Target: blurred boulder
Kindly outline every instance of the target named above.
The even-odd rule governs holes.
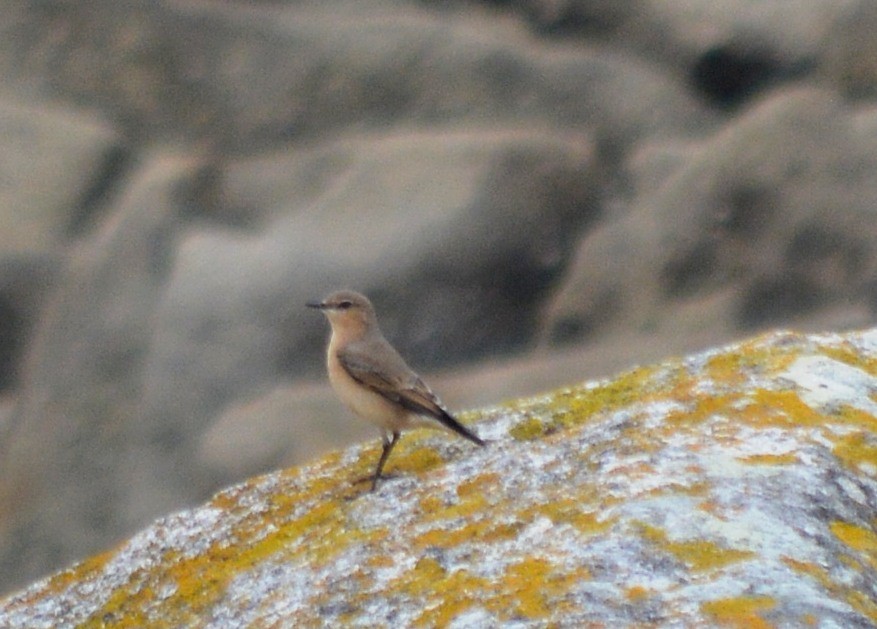
[[[126,152],[117,133],[97,116],[58,106],[31,104],[0,96],[0,391],[8,390],[18,384],[23,355],[46,297],[54,281],[67,241],[74,236],[100,211],[102,197],[115,180],[115,174],[125,159]]]
[[[59,265],[58,256],[45,253],[32,253],[0,255],[0,393],[16,391],[20,383],[25,355],[42,309],[56,279]],[[0,427],[0,449],[5,438],[5,433]]]
[[[185,431],[177,430],[170,436],[159,427],[138,421],[141,371],[151,336],[151,321],[166,274],[170,270],[175,230],[179,223],[181,187],[196,166],[185,159],[161,154],[144,160],[131,174],[107,219],[73,248],[44,311],[29,356],[18,406],[12,418],[0,472],[0,498],[14,502],[16,509],[0,512],[0,573],[19,580],[34,575],[50,564],[71,560],[83,548],[96,548],[132,524],[130,511],[140,512],[140,500],[153,505],[158,503],[142,485],[142,466],[159,473],[173,467],[172,459],[154,456],[162,436],[182,440]],[[183,486],[160,504],[184,500],[191,490]]]
[[[512,23],[477,17],[457,21],[404,2],[352,3],[315,3],[153,2],[97,0],[89,3],[28,2],[1,31],[0,69],[11,82],[33,84],[59,97],[87,103],[110,113],[132,138],[158,137],[195,140],[219,150],[252,150],[365,125],[459,123],[494,124],[499,120],[527,120],[582,128],[603,125],[616,139],[630,141],[646,133],[699,129],[711,118],[673,79],[633,57],[599,50],[549,47],[534,41]]]
[[[735,108],[765,89],[801,78],[821,65],[831,66],[838,81],[846,72],[840,59],[853,59],[846,51],[859,50],[868,43],[860,36],[848,37],[853,32],[869,33],[866,20],[853,26],[858,14],[868,14],[867,0],[796,0],[779,3],[763,2],[713,2],[706,0],[671,2],[656,0],[519,0],[512,3],[538,32],[554,35],[585,37],[614,43],[674,69],[685,77],[690,87],[707,102],[719,108]],[[866,67],[868,55],[857,55],[859,67]]]
[[[231,406],[217,417],[205,430],[199,442],[196,454],[198,464],[224,481],[230,477],[244,478],[307,460],[340,444],[376,439],[378,434],[374,427],[356,419],[342,405],[324,379],[317,383],[307,382],[277,387],[261,396]]]
[[[7,99],[0,99],[0,251],[0,255],[19,254],[53,254],[89,220],[89,216],[99,205],[101,196],[112,183],[126,155],[119,136],[114,129],[96,116],[58,106],[28,105]]]
[[[823,42],[826,52],[820,60],[819,73],[824,79],[837,86],[842,93],[856,100],[873,100],[877,95],[877,39],[873,35],[877,26],[877,4],[866,1],[837,3],[845,8],[839,19],[833,21],[825,33]]]
[[[605,222],[583,239],[576,259],[546,314],[544,337],[555,342],[569,342],[613,329],[659,332],[693,324],[718,331],[759,328],[813,315],[821,309],[846,306],[853,311],[847,324],[863,324],[873,315],[865,298],[866,288],[877,279],[877,253],[868,243],[875,242],[877,195],[872,176],[877,164],[872,142],[855,135],[850,112],[825,91],[803,89],[766,96],[696,150],[657,188],[644,187],[628,213],[618,220]],[[683,315],[690,308],[694,317]]]

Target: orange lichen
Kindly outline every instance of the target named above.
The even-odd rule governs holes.
[[[625,598],[633,602],[639,602],[648,598],[650,594],[650,590],[640,585],[636,585],[628,588],[624,591]]]
[[[684,409],[674,410],[668,414],[665,421],[670,426],[680,427],[697,425],[710,417],[727,414],[732,405],[740,399],[739,394],[718,394],[691,398],[691,405]]]

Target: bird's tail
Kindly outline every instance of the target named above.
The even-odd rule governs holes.
[[[464,426],[448,412],[442,409],[442,413],[439,419],[444,426],[453,432],[482,447],[486,445],[486,442],[484,441]]]

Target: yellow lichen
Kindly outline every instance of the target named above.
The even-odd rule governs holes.
[[[753,401],[744,411],[738,414],[741,419],[755,425],[789,427],[812,426],[820,427],[824,425],[826,420],[824,415],[814,410],[802,401],[797,392],[790,390],[784,390],[778,391],[762,389],[758,389],[752,397]]]
[[[847,405],[843,405],[828,417],[834,421],[839,421],[844,425],[858,428],[871,433],[877,434],[877,418],[870,414],[860,409]]]
[[[446,528],[438,527],[422,533],[413,540],[415,546],[419,548],[433,547],[446,548],[452,548],[464,542],[483,540],[492,542],[503,539],[513,539],[517,534],[520,527],[518,524],[496,524],[488,519],[482,519],[465,525],[452,528]]]
[[[151,588],[145,588],[132,590],[126,587],[118,587],[105,602],[102,616],[93,618],[82,625],[82,629],[93,627],[100,627],[111,626],[115,628],[134,628],[148,626],[167,626],[167,624],[151,622],[145,617],[141,606],[155,598]]]
[[[877,603],[859,591],[844,583],[835,581],[824,567],[812,562],[800,561],[785,555],[782,559],[784,563],[799,573],[806,574],[814,579],[828,592],[834,597],[846,599],[852,607],[877,624]],[[841,535],[848,533],[841,525]]]
[[[819,349],[821,353],[833,359],[862,370],[873,376],[877,376],[877,358],[870,357],[857,350],[848,342],[844,342],[839,345],[834,344],[828,345],[820,345]]]
[[[497,586],[497,590],[492,598],[486,602],[486,606],[502,618],[507,619],[514,618],[532,620],[544,619],[563,606],[561,601],[573,585],[588,577],[586,570],[579,574],[571,574],[557,571],[549,560],[537,557],[530,557],[507,567],[504,577]]]
[[[795,463],[799,461],[797,454],[793,453],[785,454],[755,454],[742,457],[737,457],[737,460],[745,463],[757,465],[785,465]]]
[[[400,451],[394,451],[393,456],[389,460],[387,466],[388,470],[394,469],[410,473],[419,473],[436,468],[443,464],[444,460],[435,449],[424,446],[418,446],[411,449],[403,449]]]
[[[192,624],[222,596],[230,580],[241,572],[273,555],[284,552],[299,540],[301,552],[313,563],[319,564],[341,551],[350,540],[356,540],[360,534],[346,519],[339,500],[325,499],[294,519],[284,522],[284,517],[301,503],[306,494],[289,493],[274,495],[267,513],[253,514],[252,518],[245,519],[230,537],[238,541],[234,544],[219,540],[204,551],[191,557],[168,551],[155,571],[133,575],[127,584],[120,586],[115,596],[109,598],[103,608],[92,617],[92,621],[101,623],[104,618],[142,619],[143,610],[154,600],[154,592],[160,589],[171,591],[163,600],[161,616],[171,626]],[[252,541],[256,531],[263,530],[269,522],[275,527],[256,541]],[[345,494],[339,491],[339,498],[344,500]],[[379,537],[382,532],[378,531],[371,534]]]
[[[501,485],[501,479],[498,473],[488,473],[477,475],[461,482],[456,491],[457,495],[461,498],[465,498],[474,494],[478,494],[483,495]]]
[[[860,431],[852,433],[835,438],[835,444],[832,450],[833,454],[847,466],[853,469],[877,469],[877,434]]]
[[[644,523],[640,523],[641,534],[645,539],[654,544],[659,548],[670,553],[694,571],[705,571],[720,568],[729,564],[755,557],[755,552],[726,548],[708,540],[671,541],[663,530]]]
[[[545,560],[537,558],[531,558],[509,567],[506,571],[505,583],[517,597],[516,614],[528,619],[544,618],[550,611],[545,597],[546,593],[540,585],[544,583],[552,568],[551,564]]]
[[[570,524],[583,533],[590,535],[595,535],[609,529],[614,522],[614,518],[599,519],[599,511],[587,508],[583,504],[583,500],[569,499],[560,499],[531,506],[518,514],[522,521],[529,522],[539,517],[547,517],[555,524]]]
[[[517,423],[509,431],[509,435],[514,439],[518,441],[530,441],[535,440],[543,436],[548,429],[548,425],[539,419],[531,417]]]
[[[772,609],[776,604],[774,598],[766,597],[741,596],[741,597],[719,599],[703,603],[700,608],[722,625],[744,629],[761,629],[774,626],[765,620],[759,613]]]
[[[758,363],[743,352],[739,352],[723,352],[711,357],[706,364],[706,373],[711,379],[724,385],[741,384],[746,376],[746,371],[758,367]]]
[[[437,512],[443,509],[447,506],[445,502],[440,495],[429,493],[420,498],[419,505],[421,513],[428,516]]]
[[[581,426],[607,412],[630,406],[617,438],[572,455],[577,464],[588,465],[600,448],[610,448],[618,457],[663,447],[663,437],[709,419],[711,444],[738,445],[742,438],[738,426],[818,429],[834,444],[834,455],[850,467],[877,466],[877,418],[848,405],[822,413],[805,404],[796,390],[734,391],[734,387],[753,376],[775,373],[800,355],[799,347],[755,341],[706,360],[707,387],[697,369],[679,364],[632,371],[597,386],[565,389],[544,400],[526,403],[527,414],[510,431],[512,438],[523,442]],[[231,580],[259,562],[295,560],[320,567],[353,544],[377,545],[389,537],[386,530],[361,530],[346,506],[368,489],[348,481],[371,472],[379,454],[378,446],[360,449],[358,460],[339,473],[340,453],[331,453],[304,472],[293,470],[281,473],[288,485],[264,499],[267,508],[250,514],[241,500],[252,488],[245,485],[217,494],[210,506],[243,517],[228,535],[193,557],[181,551],[167,552],[156,568],[137,572],[108,596],[105,605],[83,626],[178,626],[197,623],[223,595]],[[501,575],[487,579],[477,575],[477,557],[471,569],[448,569],[429,555],[432,548],[448,549],[476,540],[475,550],[498,540],[515,539],[525,527],[539,518],[574,527],[584,535],[598,535],[616,524],[617,519],[599,517],[616,497],[586,484],[575,489],[576,498],[547,498],[544,504],[518,503],[496,518],[499,507],[513,500],[498,473],[472,475],[454,490],[432,493],[419,497],[416,535],[408,548],[422,558],[386,588],[389,593],[421,602],[423,611],[415,625],[443,627],[471,606],[478,604],[501,621],[545,622],[562,615],[575,585],[592,577],[585,565],[571,571],[535,555],[508,565]],[[640,523],[637,528],[644,539],[695,572],[712,571],[756,556],[750,551],[725,547],[714,540],[674,539],[657,526]],[[776,601],[768,597],[741,596],[702,603],[702,611],[720,625],[766,627]],[[877,571],[877,521],[871,526],[838,521],[830,524],[832,532],[850,551],[839,555],[843,570]],[[861,591],[835,582],[827,568],[787,558],[789,567],[810,577],[831,595],[846,602],[877,623],[877,604]],[[388,463],[388,473],[419,474],[445,464],[441,455],[415,434],[402,442]],[[396,564],[391,552],[367,556],[348,579],[364,593],[379,570]],[[52,578],[47,587],[59,590],[102,567],[113,554],[107,553]],[[679,405],[664,422],[643,429],[649,401],[670,399]],[[863,361],[849,345],[837,349],[821,348],[825,355],[877,374],[877,361]],[[703,496],[711,490],[707,482],[668,484],[644,492]],[[744,455],[737,460],[754,465],[784,465],[799,462],[796,453]],[[633,479],[655,473],[651,465],[639,459],[616,472]],[[651,590],[634,584],[621,591],[631,605],[649,599]],[[699,508],[720,518],[723,507],[703,500]],[[317,610],[324,593],[310,599]],[[802,616],[801,623],[813,625],[813,617]],[[702,476],[701,469],[690,469],[693,478]],[[360,604],[353,595],[351,610]],[[150,616],[157,608],[160,621]]]
[[[465,570],[447,571],[432,557],[423,557],[415,565],[413,569],[399,576],[393,583],[389,584],[388,591],[393,592],[422,601],[424,611],[414,624],[423,627],[446,626],[455,617],[475,603],[471,593],[485,590],[485,581]]]
[[[870,565],[873,569],[877,569],[877,533],[872,529],[865,528],[857,525],[841,521],[833,521],[830,525],[830,529],[837,538],[849,547],[859,552],[862,556],[865,562]]]
[[[749,376],[771,372],[775,373],[786,369],[798,356],[795,346],[783,347],[776,343],[765,345],[763,336],[741,344],[737,349],[720,353],[710,358],[706,365],[706,375],[724,387],[734,387],[744,384]]]
[[[552,401],[546,404],[540,410],[540,415],[550,418],[537,426],[526,419],[527,425],[520,429],[519,438],[534,438],[553,433],[586,423],[599,413],[605,413],[644,400],[654,387],[652,380],[656,370],[647,368],[638,368],[622,374],[610,381],[603,382],[593,387],[562,390],[552,394]]]
[[[59,593],[74,583],[82,581],[90,576],[98,574],[108,561],[114,556],[115,552],[111,551],[96,555],[83,561],[69,569],[64,570],[51,577],[42,591],[35,592],[20,602],[28,604],[49,594]]]

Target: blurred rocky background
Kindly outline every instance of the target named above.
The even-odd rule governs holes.
[[[387,334],[455,408],[500,401],[770,328],[839,329],[871,325],[877,317],[877,8],[873,0],[786,0],[779,2],[688,0],[236,0],[0,0],[0,592],[99,550],[159,515],[200,501],[216,489],[255,473],[309,459],[328,447],[377,435],[350,419],[323,382],[324,320],[302,304],[344,285],[372,296]]]

